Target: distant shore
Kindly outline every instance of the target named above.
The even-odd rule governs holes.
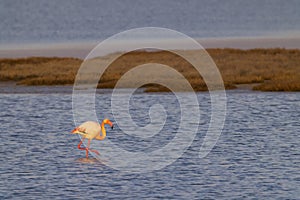
[[[220,71],[226,89],[250,89],[262,91],[300,91],[300,49],[282,49],[278,48],[262,49],[249,49],[245,50],[239,49],[206,49],[213,59]],[[61,58],[57,57],[30,57],[28,58],[4,58],[0,59],[0,82],[13,82],[19,85],[36,86],[44,85],[48,86],[69,85],[73,84],[78,70],[83,60],[78,58],[65,57]],[[207,91],[207,87],[201,76],[197,72],[191,65],[180,57],[167,51],[148,52],[144,51],[135,51],[126,54],[120,57],[110,65],[101,78],[97,88],[114,88],[121,76],[134,67],[146,63],[161,63],[172,67],[181,73],[190,83],[195,91]],[[158,92],[169,91],[168,89],[157,85],[150,84],[145,86],[146,92]],[[101,62],[105,61],[109,55],[97,58],[97,62],[101,67]],[[195,55],[195,51],[191,50],[185,51],[191,55]]]
[[[34,44],[20,44],[0,45],[0,58],[13,58],[36,57],[71,57],[83,59],[87,56],[90,51],[98,45],[99,41],[86,41],[82,42],[58,43]],[[261,48],[275,48],[296,49],[300,49],[300,36],[298,37],[247,37],[225,38],[206,38],[196,39],[197,42],[202,45],[206,49],[225,48],[244,49],[242,50]],[[126,51],[126,48],[129,48],[134,41],[122,41],[117,44],[112,44],[103,55],[116,52],[122,51]],[[153,41],[149,40],[149,42],[153,42],[154,44],[157,42],[161,43],[163,42],[168,45],[172,46],[172,44],[180,44],[180,41],[176,40],[167,40]],[[123,50],[118,49],[122,45]]]

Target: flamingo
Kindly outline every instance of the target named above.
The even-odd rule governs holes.
[[[73,134],[80,134],[82,137],[83,138],[78,145],[78,149],[87,151],[86,152],[86,158],[88,158],[88,152],[90,151],[96,153],[97,155],[101,155],[100,154],[97,150],[90,149],[90,144],[91,140],[95,139],[98,140],[104,140],[106,136],[106,133],[105,124],[109,124],[112,130],[113,128],[113,123],[108,119],[104,119],[101,124],[101,125],[97,122],[92,121],[88,121],[83,123],[79,126],[75,128],[75,129],[70,132]],[[88,143],[87,147],[83,147],[81,146],[85,138],[88,139]],[[99,133],[102,132],[102,135]]]

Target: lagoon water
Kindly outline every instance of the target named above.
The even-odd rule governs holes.
[[[63,1],[55,0],[51,1],[43,0],[37,0],[26,2],[18,0],[12,0],[8,1],[0,1],[0,45],[16,44],[21,47],[23,44],[42,43],[51,43],[87,41],[99,41],[122,31],[134,28],[145,27],[161,27],[173,29],[184,33],[194,38],[237,37],[291,37],[298,37],[300,29],[300,1],[296,0],[280,1],[282,0],[258,0],[244,1],[230,0],[224,1],[220,0],[202,1],[195,0],[183,1],[178,0],[174,1],[161,1],[157,0],[147,1],[117,1],[93,0],[88,2],[83,0],[75,1]],[[153,33],[146,34],[142,37],[151,38]]]
[[[67,133],[74,128],[72,112],[72,97],[70,93],[66,92],[5,93],[0,94],[1,113],[0,114],[1,132],[0,199],[7,199],[118,199],[139,199],[145,197],[152,199],[164,198],[171,199],[214,199],[218,198],[231,199],[251,198],[260,199],[299,199],[300,192],[300,93],[267,93],[236,90],[227,92],[227,116],[223,132],[216,145],[206,158],[199,159],[198,153],[208,126],[210,113],[209,93],[197,93],[201,110],[201,124],[198,132],[192,144],[178,160],[163,169],[147,173],[133,174],[115,170],[92,158],[88,162],[84,162],[85,153],[77,149],[79,137]],[[143,94],[137,93],[132,98],[131,115],[138,125],[144,125],[149,123],[148,110],[155,98],[159,102],[169,102],[163,104],[168,113],[167,124],[159,134],[172,134],[178,128],[178,105],[176,100],[170,101],[174,96],[170,94]],[[127,137],[121,137],[122,133],[117,123],[114,130],[108,130],[108,136],[106,140],[110,140],[129,150],[142,151],[152,151],[151,146],[146,147]],[[100,119],[107,117],[114,121],[113,117],[109,111],[109,93],[98,93],[97,98],[97,104],[96,109]],[[161,141],[156,139],[154,146],[164,146],[171,137],[162,137]]]
[[[71,87],[37,87],[9,86],[0,84],[0,121],[1,127],[0,142],[0,199],[139,199],[143,198],[156,199],[162,198],[169,199],[240,199],[244,198],[265,199],[299,199],[300,191],[300,93],[268,93],[238,90],[227,92],[227,116],[222,134],[213,150],[204,158],[199,158],[199,151],[209,124],[210,114],[210,99],[208,93],[197,93],[201,112],[199,129],[193,142],[179,159],[162,169],[146,173],[134,174],[115,170],[92,157],[87,162],[84,158],[85,153],[77,149],[79,138],[68,133],[74,128]],[[0,47],[13,44],[20,46],[30,44],[88,41],[98,41],[128,29],[149,26],[163,27],[180,31],[194,38],[245,37],[290,37],[299,36],[300,26],[300,1],[294,0],[283,1],[279,0],[269,1],[265,0],[239,1],[233,0],[223,1],[219,0],[205,1],[192,0],[187,1],[113,1],[30,1],[0,1]],[[166,108],[168,116],[165,125],[159,134],[145,141],[130,137],[125,137],[116,121],[114,131],[109,130],[107,139],[129,151],[150,152],[167,144],[174,136],[180,122],[180,112],[178,103],[171,94],[150,94],[136,93],[131,100],[130,114],[137,125],[144,126],[151,122],[148,113],[152,104],[159,102]],[[107,117],[115,121],[110,111],[110,92],[98,92],[96,111],[100,119]],[[146,33],[140,38],[152,38]]]

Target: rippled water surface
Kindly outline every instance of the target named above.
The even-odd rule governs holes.
[[[51,43],[85,41],[96,41],[104,39],[115,34],[129,29],[141,27],[162,27],[176,30],[195,38],[220,37],[253,37],[262,36],[266,37],[273,36],[299,36],[300,26],[300,14],[299,10],[300,6],[300,1],[296,0],[290,0],[286,1],[278,0],[258,0],[244,1],[228,0],[224,1],[220,0],[201,1],[197,0],[182,1],[178,0],[166,1],[153,0],[151,1],[141,1],[125,0],[119,1],[91,0],[87,1],[81,0],[73,1],[67,0],[63,1],[55,0],[50,1],[46,0],[34,0],[30,1],[10,0],[8,1],[0,1],[0,44],[17,44],[19,48],[25,43],[43,43],[47,42]],[[146,38],[151,38],[153,33],[146,34]]]
[[[209,93],[198,93],[201,111],[201,123],[197,135],[192,144],[178,160],[163,169],[149,173],[133,174],[115,170],[92,158],[87,163],[84,158],[85,154],[77,149],[79,137],[67,133],[74,128],[72,112],[72,94],[57,93],[49,94],[38,93],[32,94],[0,94],[0,101],[1,108],[0,119],[1,128],[0,141],[1,162],[0,167],[0,199],[64,199],[115,198],[122,199],[126,198],[137,199],[145,197],[154,199],[159,198],[191,199],[216,198],[222,198],[226,199],[252,197],[260,199],[298,199],[300,194],[300,93],[265,93],[257,92],[229,91],[227,95],[227,116],[224,129],[216,145],[206,158],[199,159],[198,153],[208,126],[210,114]],[[180,112],[177,101],[169,94],[137,94],[132,97],[130,111],[132,118],[137,124],[142,126],[150,123],[148,111],[152,103],[161,102],[169,115],[166,121],[166,125],[159,134],[171,135],[168,137],[157,137],[147,143],[129,139],[123,136],[118,123],[113,131],[109,130],[107,139],[128,150],[137,151],[152,151],[154,146],[160,147],[168,143],[178,126]],[[107,117],[114,121],[113,117],[109,111],[109,94],[98,94],[96,110],[100,119]]]

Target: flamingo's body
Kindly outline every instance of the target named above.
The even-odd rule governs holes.
[[[111,121],[107,119],[104,119],[101,124],[101,126],[99,123],[92,121],[88,121],[83,123],[79,126],[74,129],[71,133],[76,134],[80,134],[82,137],[83,138],[78,145],[78,149],[82,150],[86,150],[86,158],[88,158],[88,151],[94,152],[95,153],[99,155],[99,152],[95,150],[89,149],[91,140],[95,139],[97,140],[101,140],[105,139],[106,135],[106,131],[104,125],[107,124],[109,124],[113,129],[113,125]],[[88,139],[88,146],[86,147],[81,147],[81,143],[82,144],[84,139]],[[103,132],[102,133],[102,134],[99,133]]]

